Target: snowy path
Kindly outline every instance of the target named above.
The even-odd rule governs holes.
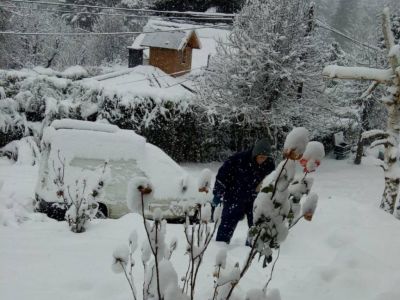
[[[355,166],[345,161],[336,161],[327,159],[315,176],[314,190],[321,196],[315,219],[310,223],[301,221],[290,233],[288,239],[283,245],[270,288],[279,288],[283,300],[321,299],[328,300],[344,299],[361,300],[400,300],[398,285],[400,281],[399,238],[400,222],[381,211],[378,207],[383,184],[380,170],[369,162],[361,166]],[[74,234],[69,232],[64,222],[60,223],[30,212],[37,169],[33,167],[11,165],[0,159],[0,179],[4,184],[0,192],[0,299],[5,300],[102,299],[130,299],[130,290],[122,274],[115,275],[110,269],[113,248],[121,243],[125,243],[132,228],[138,229],[140,241],[144,238],[139,217],[130,214],[118,220],[95,220],[84,234]],[[244,294],[249,288],[262,287],[268,277],[269,269],[265,270],[257,266],[249,271],[238,288],[238,299],[244,299]],[[207,299],[207,293],[212,283],[213,257],[221,245],[213,241],[207,255],[212,259],[203,265],[200,277],[205,279],[198,286],[198,299]],[[243,246],[246,234],[246,224],[242,221],[229,247],[228,260],[232,263],[243,260],[248,250]],[[187,258],[182,251],[184,243],[181,225],[169,225],[168,237],[177,236],[180,243],[179,250],[173,257],[179,276],[184,273]],[[140,259],[137,252],[137,278],[141,275]],[[201,169],[195,165],[187,165],[195,173]]]

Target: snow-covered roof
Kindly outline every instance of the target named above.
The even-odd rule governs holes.
[[[145,66],[139,66],[132,68],[128,68],[115,72],[106,74],[83,80],[82,84],[86,85],[90,88],[92,85],[98,88],[102,88],[106,94],[115,94],[119,96],[123,99],[133,99],[141,97],[145,98],[150,97],[158,101],[166,100],[171,101],[189,100],[193,95],[190,91],[181,85],[182,78],[175,78],[167,74],[158,68],[147,65]]]
[[[196,32],[193,30],[179,31],[171,31],[167,32],[163,31],[151,33],[146,33],[140,45],[146,47],[153,47],[169,49],[178,50],[182,50],[189,42],[192,48],[200,49],[201,47],[200,42],[197,37]]]
[[[127,48],[131,49],[142,50],[145,48],[141,45],[141,44],[145,36],[145,34],[139,34],[134,40],[133,44]]]

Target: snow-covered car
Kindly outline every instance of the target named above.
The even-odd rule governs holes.
[[[146,217],[151,218],[153,210],[157,207],[161,208],[166,219],[172,221],[182,220],[183,214],[181,203],[189,202],[183,205],[189,208],[192,216],[195,212],[195,204],[205,197],[198,190],[197,182],[171,158],[159,148],[146,142],[145,138],[130,130],[123,130],[116,126],[103,123],[64,119],[54,121],[44,131],[42,141],[42,156],[40,161],[39,176],[36,188],[36,210],[56,219],[63,221],[66,209],[65,201],[57,192],[61,189],[71,198],[80,193],[86,193],[97,184],[100,176],[104,177],[104,187],[99,202],[99,214],[111,218],[118,218],[129,212],[126,202],[126,198],[128,183],[135,177],[139,176],[148,178],[154,188],[152,200],[145,204],[145,211]]]

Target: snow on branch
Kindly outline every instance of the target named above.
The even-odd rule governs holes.
[[[374,129],[375,130],[370,130],[365,132],[362,134],[362,138],[363,140],[368,139],[384,139],[389,137],[389,135],[386,131],[382,130]]]
[[[384,145],[386,147],[388,146],[395,147],[395,141],[393,139],[389,138],[385,139],[380,139],[373,142],[370,147],[372,148],[376,147],[380,145]]]
[[[332,79],[337,78],[341,79],[364,80],[373,80],[379,82],[390,82],[394,75],[393,71],[391,69],[383,70],[371,68],[361,67],[345,67],[334,65],[329,65],[324,68],[323,72],[323,76]]]

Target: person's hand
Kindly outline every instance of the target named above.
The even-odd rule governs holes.
[[[222,202],[222,197],[217,195],[214,195],[213,200],[212,198],[211,204],[214,208],[215,207],[221,204]]]

